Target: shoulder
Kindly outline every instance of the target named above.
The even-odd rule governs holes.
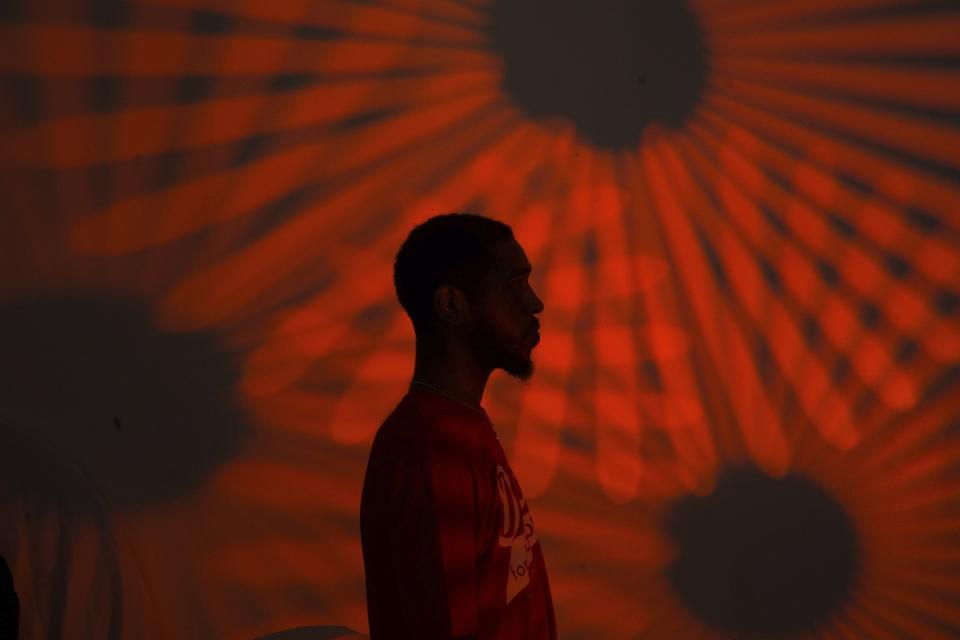
[[[486,469],[493,459],[490,441],[492,427],[484,420],[461,412],[450,411],[446,405],[431,403],[429,397],[407,394],[377,431],[371,452],[371,461],[392,460],[397,463],[411,463],[442,462],[466,466],[475,471]]]

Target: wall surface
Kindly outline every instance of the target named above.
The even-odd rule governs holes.
[[[948,638],[960,636],[960,123],[960,14],[955,3],[884,0],[648,0],[644,2],[552,0],[273,0],[3,0],[0,13],[0,547],[20,596],[24,638],[335,638],[367,633],[359,530],[360,492],[372,435],[406,391],[413,365],[413,329],[393,295],[394,252],[414,225],[438,213],[470,210],[508,221],[533,264],[532,283],[545,304],[534,377],[525,384],[496,371],[484,399],[540,528],[562,640],[656,638]]]

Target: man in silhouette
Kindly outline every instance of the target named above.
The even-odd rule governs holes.
[[[398,299],[412,321],[416,336],[416,360],[410,389],[378,430],[371,449],[361,500],[361,531],[371,640],[405,639],[556,640],[552,600],[543,557],[532,516],[481,401],[490,373],[497,368],[525,381],[534,373],[530,355],[539,340],[537,317],[545,307],[528,282],[532,267],[508,225],[479,215],[456,213],[437,216],[414,228],[398,252],[393,272]]]

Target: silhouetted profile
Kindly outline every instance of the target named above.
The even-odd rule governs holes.
[[[557,637],[551,594],[538,535],[528,507],[481,401],[490,374],[497,367],[524,381],[534,373],[530,353],[539,340],[537,315],[544,306],[528,282],[531,265],[507,224],[474,214],[447,214],[430,219],[414,229],[396,255],[394,279],[399,301],[413,322],[416,335],[416,361],[410,389],[374,436],[361,500],[361,528],[371,640],[414,638],[421,640],[448,638],[553,640]]]
[[[16,593],[11,572],[4,558],[0,555],[0,640],[14,640],[18,637],[19,615],[19,600]]]

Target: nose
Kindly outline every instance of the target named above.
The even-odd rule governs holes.
[[[538,314],[543,312],[544,308],[544,304],[542,300],[533,291],[533,305],[531,311],[532,314]]]

